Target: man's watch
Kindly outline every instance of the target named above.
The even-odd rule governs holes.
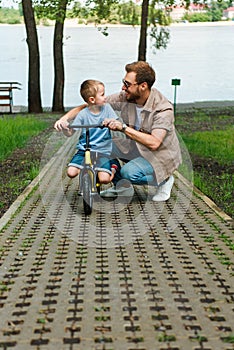
[[[125,131],[128,126],[124,123],[122,125],[122,130],[120,131],[124,132],[125,132]]]

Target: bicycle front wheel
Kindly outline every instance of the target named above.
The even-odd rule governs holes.
[[[85,214],[86,215],[90,215],[92,211],[92,200],[93,202],[92,193],[92,184],[90,176],[87,172],[86,175],[85,173],[82,180],[83,184],[83,206]]]

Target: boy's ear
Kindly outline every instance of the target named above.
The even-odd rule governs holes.
[[[95,98],[93,97],[89,97],[89,102],[93,104],[95,103]]]

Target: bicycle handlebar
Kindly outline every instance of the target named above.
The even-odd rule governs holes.
[[[72,124],[67,127],[74,129],[75,128],[83,128],[87,129],[94,128],[99,128],[97,127],[101,128],[103,128],[107,127],[101,124],[97,124],[85,125],[77,125],[73,124],[72,126]]]

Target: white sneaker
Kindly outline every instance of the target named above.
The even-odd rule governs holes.
[[[171,192],[174,182],[174,177],[172,176],[170,176],[166,183],[158,187],[156,193],[152,199],[154,201],[159,202],[168,200],[170,198]]]
[[[104,190],[100,192],[100,196],[105,198],[120,197],[132,197],[134,194],[134,190],[133,186],[129,186],[131,187],[112,187],[106,190]]]

